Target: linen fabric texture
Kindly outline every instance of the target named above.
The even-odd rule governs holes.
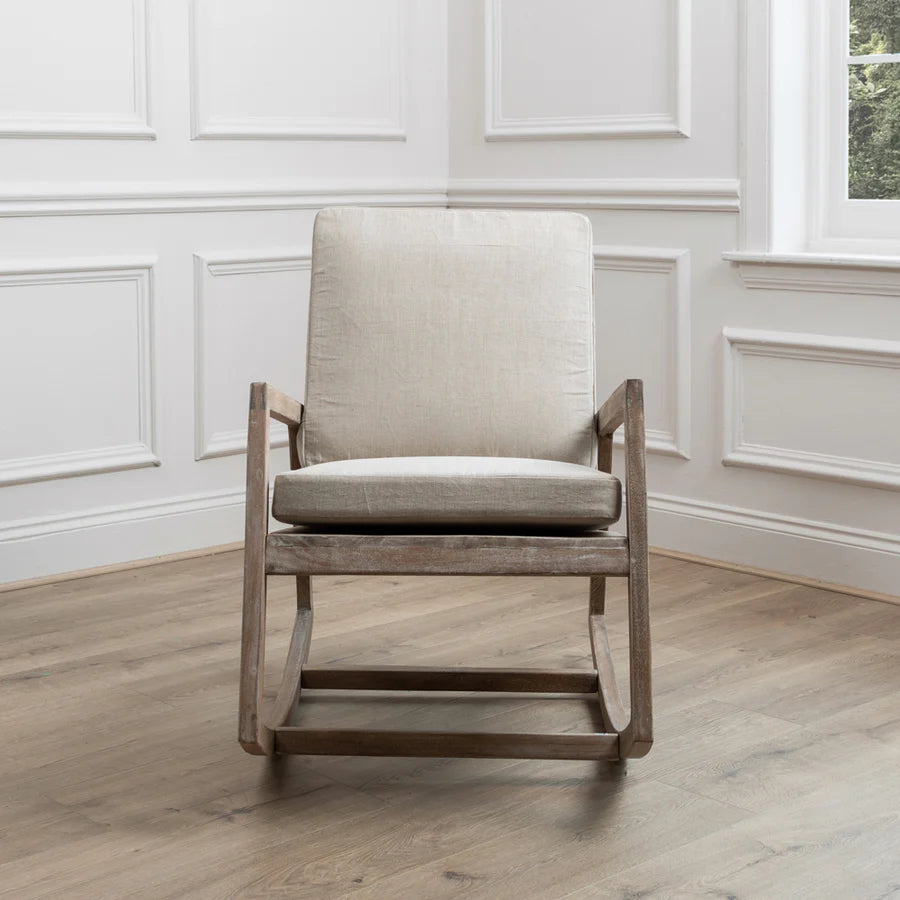
[[[302,457],[306,466],[339,459],[441,455],[495,456],[541,458],[590,465],[593,445],[594,384],[591,228],[588,219],[575,213],[417,209],[332,208],[318,213],[313,236],[307,374]]]
[[[545,528],[602,528],[618,520],[621,510],[621,485],[616,477],[587,466],[551,460],[493,457],[418,457],[359,459],[322,463],[276,476],[273,515],[280,521],[293,524],[345,526],[363,522],[376,526],[457,526]]]
[[[593,257],[590,221],[576,213],[429,209],[378,209],[353,207],[324,209],[316,217],[313,237],[305,409],[299,448],[303,468],[277,478],[272,513],[282,521],[299,524],[358,523],[538,525],[597,525],[618,519],[619,481],[590,467],[596,457],[594,377]]]

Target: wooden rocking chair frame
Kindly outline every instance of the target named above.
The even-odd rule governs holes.
[[[645,756],[652,744],[652,728],[644,423],[642,381],[625,380],[594,416],[599,445],[598,468],[611,471],[613,432],[624,423],[627,507],[625,535],[553,536],[434,534],[314,533],[297,527],[269,533],[269,419],[288,425],[291,469],[300,468],[297,440],[303,417],[303,405],[264,382],[251,385],[248,440],[246,526],[240,690],[239,741],[248,753],[262,755],[277,753],[380,756],[591,759],[615,760]],[[306,665],[312,630],[311,575],[562,575],[590,577],[588,625],[595,669],[571,670],[387,667],[311,667]],[[305,728],[288,725],[303,688],[356,690],[573,693],[598,694],[604,732],[576,734],[459,732]],[[263,683],[267,576],[295,575],[297,590],[297,612],[282,681],[272,708],[263,715]],[[607,577],[628,577],[630,712],[624,707],[617,685],[605,626],[605,585]]]

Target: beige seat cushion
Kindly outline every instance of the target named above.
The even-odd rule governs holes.
[[[321,463],[277,476],[273,501],[273,516],[283,523],[308,525],[443,526],[537,528],[596,528],[615,523],[621,512],[621,484],[614,476],[583,465],[542,459],[491,457],[431,456],[355,459]]]

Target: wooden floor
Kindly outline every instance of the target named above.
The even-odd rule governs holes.
[[[658,557],[651,562],[657,743],[648,757],[623,766],[578,762],[313,758],[258,759],[243,754],[236,741],[241,554],[231,553],[0,594],[0,897],[88,898],[481,898],[867,898],[900,897],[900,607]],[[586,579],[314,578],[316,621],[310,662],[589,667]],[[390,727],[530,730],[591,728],[596,712],[583,698],[371,697],[366,701],[305,693],[300,721]],[[292,578],[270,579],[270,652],[273,681],[292,619]],[[624,582],[611,582],[611,639],[624,659]]]

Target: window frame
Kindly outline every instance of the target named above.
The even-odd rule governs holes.
[[[848,195],[849,169],[848,74],[851,61],[876,61],[900,65],[900,54],[887,54],[877,57],[851,57],[849,50],[849,0],[811,4],[810,100],[812,149],[810,161],[808,251],[900,254],[900,199],[850,199]]]

